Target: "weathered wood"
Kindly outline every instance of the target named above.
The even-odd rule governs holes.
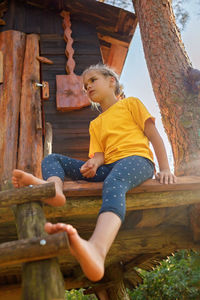
[[[0,141],[0,184],[7,180],[11,178],[12,171],[16,166],[17,153],[18,131],[19,107],[20,103],[21,87],[21,81],[23,65],[23,61],[25,48],[25,34],[20,32],[9,30],[11,31],[1,32],[0,35],[0,51],[2,51],[4,59],[3,58],[4,65],[3,69],[4,73],[4,82],[0,86],[0,126],[1,130]]]
[[[146,193],[153,192],[158,192],[179,191],[183,191],[187,190],[189,191],[196,190],[200,189],[200,177],[196,176],[184,176],[182,177],[177,177],[177,183],[171,184],[165,185],[167,184],[160,184],[157,180],[153,179],[150,179],[146,181],[139,186],[129,191],[128,194],[137,193],[148,192]],[[102,194],[102,190],[103,184],[102,182],[96,182],[98,183],[83,181],[65,181],[64,184],[64,191],[66,195],[71,197],[76,196],[91,196],[100,195]]]
[[[4,52],[0,51],[0,83],[3,83],[3,53]]]
[[[196,204],[198,205],[191,206],[189,212],[190,226],[192,231],[192,235],[195,243],[200,241],[200,204]]]
[[[112,45],[110,49],[109,57],[105,63],[109,65],[112,68],[119,74],[121,74],[123,67],[125,59],[127,55],[128,49],[128,47],[126,47],[118,45]],[[119,58],[120,56],[120,60]]]
[[[22,270],[23,274],[22,279],[22,299],[25,300],[29,299],[32,300],[43,300],[60,299],[64,299],[64,285],[61,272],[56,258],[40,261],[36,261],[22,264]],[[15,215],[18,232],[19,239],[24,239],[28,238],[45,236],[44,227],[45,222],[45,218],[41,207],[39,203],[34,202],[17,206],[15,210]]]
[[[22,290],[20,285],[14,284],[9,284],[11,285],[7,285],[1,286],[0,291],[0,300],[13,300],[13,296],[15,300],[21,300],[21,290]]]
[[[45,128],[45,132],[44,147],[44,157],[45,157],[50,154],[52,153],[52,143],[53,135],[51,123],[47,122],[46,121]]]
[[[51,65],[53,64],[53,61],[45,57],[39,56],[36,57],[39,62]]]
[[[127,194],[126,201],[127,212],[134,210],[144,210],[154,208],[174,207],[178,206],[195,204],[196,203],[200,203],[200,190],[188,191],[184,191],[184,197],[182,191],[157,192],[129,194]],[[68,200],[65,207],[60,207],[55,209],[54,213],[61,215],[63,210],[67,209],[67,213],[69,217],[75,215],[91,214],[93,215],[97,214],[100,208],[101,202],[101,198],[97,196],[82,196],[81,201],[79,197],[74,197]],[[52,208],[49,209],[49,213]],[[53,211],[52,214],[53,217]]]
[[[35,58],[39,55],[39,38],[36,34],[27,35],[26,44],[26,48],[24,60],[24,66],[22,80],[21,102],[20,111],[20,132],[18,156],[18,168],[30,172],[36,176],[41,178],[41,162],[43,154],[41,123],[41,111],[40,90],[36,87],[36,83],[40,81],[39,61]],[[24,263],[22,267],[22,288],[23,286],[22,297],[23,300],[39,300],[64,299],[64,286],[61,272],[60,271],[57,259],[48,259],[44,261]],[[41,205],[35,202],[18,205],[14,210],[18,234],[19,239],[23,239],[43,236],[45,234],[44,229],[44,225],[46,221],[44,215]]]
[[[134,33],[137,22],[136,15],[128,11],[125,11],[117,7],[104,4],[97,1],[87,0],[87,9],[85,9],[86,4],[85,0],[76,0],[75,2],[71,0],[66,0],[62,2],[53,2],[50,0],[43,2],[36,0],[27,0],[28,3],[37,7],[50,8],[59,11],[63,10],[70,11],[76,21],[82,21],[91,24],[96,27],[98,32],[118,38],[120,40],[124,40],[130,43],[132,37]],[[119,17],[121,19],[119,22]]]
[[[40,75],[39,62],[36,58],[39,54],[39,39],[38,35],[32,34],[27,36],[26,43],[26,47],[22,80],[21,100],[20,113],[20,137],[19,141],[18,162],[18,168],[31,173],[38,177],[41,177],[41,162],[43,155],[42,139],[42,135],[41,106],[40,89],[36,87],[36,83],[40,81]]]
[[[83,81],[81,76],[77,76],[74,72],[75,66],[75,60],[73,59],[74,51],[73,46],[72,48],[73,40],[70,33],[72,33],[71,29],[70,12],[62,11],[61,15],[64,19],[63,23],[64,29],[64,38],[67,43],[65,53],[68,59],[66,66],[66,70],[69,75],[57,75],[56,78],[57,87],[56,100],[57,109],[63,111],[67,111],[76,110],[85,107],[89,106],[91,104],[86,94],[83,90]]]
[[[45,184],[39,185],[28,186],[26,187],[13,189],[0,192],[0,206],[1,208],[6,207],[17,204],[20,204],[33,201],[41,201],[48,198],[56,196],[55,195],[55,184],[52,182],[50,182]]]
[[[107,268],[105,274],[105,278],[116,281],[115,285],[112,286],[106,289],[106,291],[108,295],[108,299],[123,300],[128,300],[130,299],[127,293],[123,280],[123,268],[121,264],[119,263],[112,265]]]
[[[0,244],[0,267],[5,266],[17,264],[26,262],[43,260],[49,258],[55,257],[63,254],[67,254],[68,248],[68,241],[67,234],[63,232],[64,233],[59,233],[42,237],[36,238],[27,239]]]

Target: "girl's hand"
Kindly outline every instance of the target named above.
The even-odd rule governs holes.
[[[176,183],[177,180],[175,175],[170,172],[170,170],[164,170],[160,171],[160,172],[155,175],[157,176],[155,176],[158,181],[162,184],[164,183],[165,184],[171,184]]]
[[[84,177],[89,178],[93,178],[96,174],[96,173],[98,166],[94,159],[93,158],[89,159],[81,168],[80,171]]]

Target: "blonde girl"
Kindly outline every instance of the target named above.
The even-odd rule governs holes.
[[[13,183],[15,187],[19,187],[34,184],[42,184],[48,182],[55,182],[56,192],[56,196],[44,201],[53,206],[59,206],[64,205],[66,200],[63,191],[63,183],[65,175],[75,180],[85,180],[93,182],[103,181],[102,205],[98,215],[96,226],[92,235],[88,241],[81,238],[75,228],[68,224],[59,223],[55,224],[50,223],[46,223],[45,230],[50,234],[65,230],[68,234],[71,252],[79,262],[85,275],[92,281],[98,281],[104,276],[104,264],[106,256],[116,236],[125,217],[126,207],[125,199],[127,191],[137,186],[148,179],[153,177],[155,168],[154,167],[153,155],[148,143],[151,142],[157,158],[160,170],[156,177],[161,183],[173,183],[177,180],[170,170],[164,144],[155,126],[155,119],[150,114],[146,108],[139,99],[132,97],[122,99],[119,97],[120,91],[120,86],[118,78],[114,71],[104,65],[93,65],[83,72],[84,87],[93,104],[100,107],[101,111],[98,117],[91,122],[89,130],[90,136],[89,159],[85,162],[58,154],[52,154],[48,156],[43,160],[42,165],[43,180],[39,179],[28,173],[18,170],[13,170]]]

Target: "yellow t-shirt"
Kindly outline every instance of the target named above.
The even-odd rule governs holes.
[[[126,157],[134,155],[145,157],[153,161],[153,154],[149,147],[149,140],[144,134],[144,129],[145,121],[150,118],[155,122],[155,118],[152,117],[146,108],[138,98],[129,97],[118,101],[110,107],[104,112],[100,114],[97,118],[90,122],[89,133],[90,131],[90,139],[89,158],[93,157],[95,152],[104,152],[105,164],[109,164]]]

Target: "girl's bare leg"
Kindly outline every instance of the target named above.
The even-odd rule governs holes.
[[[70,251],[76,258],[79,262],[84,273],[91,281],[99,281],[103,277],[104,273],[104,262],[107,254],[116,236],[121,225],[121,221],[119,217],[115,214],[111,212],[106,212],[99,215],[97,222],[96,227],[90,239],[87,241],[81,238],[78,233],[76,229],[70,225],[61,223],[54,224],[50,223],[46,223],[45,228],[46,232],[50,234],[56,233],[62,231],[66,231],[68,235],[70,246]]]
[[[47,181],[40,179],[29,173],[25,172],[21,170],[15,169],[14,171],[13,169],[12,182],[14,186],[14,187],[18,188],[30,185],[37,185],[44,184],[48,182],[54,182],[55,184],[56,193],[55,197],[43,200],[44,202],[49,204],[53,206],[61,206],[65,204],[66,200],[66,199],[63,193],[63,184],[62,180],[58,177],[54,176],[47,179]]]

